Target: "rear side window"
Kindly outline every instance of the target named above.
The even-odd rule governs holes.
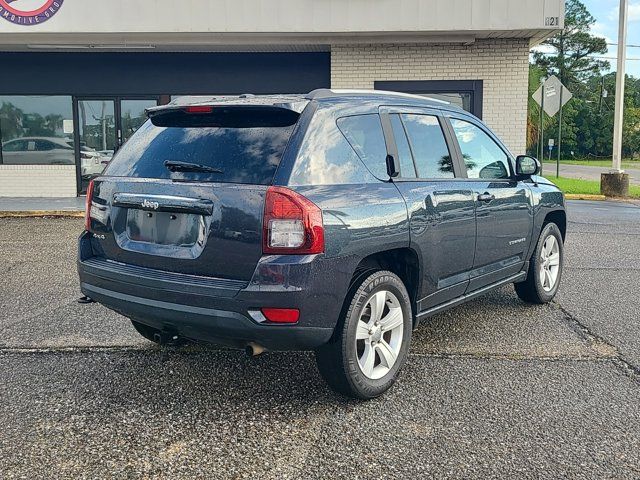
[[[149,178],[158,178],[191,181],[204,181],[267,185],[271,183],[298,118],[299,114],[288,110],[266,107],[214,107],[211,113],[189,113],[182,111],[170,111],[151,118],[126,143],[115,155],[105,171],[104,175]],[[198,167],[169,170],[165,165],[166,160],[172,163],[192,164]]]
[[[404,178],[416,178],[416,172],[409,144],[407,139],[405,130],[401,120],[399,114],[390,115],[392,127],[397,148],[401,172],[401,176]]]
[[[386,164],[387,150],[379,114],[367,114],[338,118],[337,123],[338,127],[357,154],[371,172],[379,179],[388,179],[388,174]]]
[[[433,115],[415,114],[402,114],[401,118],[408,136],[413,155],[418,172],[418,177],[427,179],[454,178],[454,174],[452,158],[448,149],[442,128],[437,117]]]

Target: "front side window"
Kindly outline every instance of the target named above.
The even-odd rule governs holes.
[[[506,154],[490,136],[479,127],[469,122],[458,119],[450,119],[462,153],[463,158],[467,168],[468,178],[491,179],[501,179],[510,178],[508,158]]]
[[[429,179],[450,178],[455,178],[452,159],[448,149],[442,128],[437,117],[433,115],[415,114],[402,114],[401,117],[406,130],[417,169],[419,178]]]
[[[341,118],[337,120],[338,127],[357,154],[371,172],[379,179],[388,179],[388,174],[386,164],[387,150],[379,114],[367,114],[345,117]]]

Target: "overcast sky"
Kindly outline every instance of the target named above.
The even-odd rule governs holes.
[[[617,44],[618,30],[619,0],[582,0],[590,12],[596,19],[597,21],[592,30],[592,33],[605,38],[609,44]],[[640,78],[640,0],[629,0],[629,16],[627,45],[634,45],[637,47],[627,47],[627,55],[626,68],[627,74]],[[611,70],[616,71],[616,65],[617,45],[609,45],[609,52],[605,55],[612,58],[608,59],[611,64]]]

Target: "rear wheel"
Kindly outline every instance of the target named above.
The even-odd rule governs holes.
[[[331,387],[338,392],[351,397],[367,399],[379,396],[392,386],[406,360],[410,343],[412,330],[412,320],[410,299],[402,280],[390,271],[379,271],[368,276],[360,283],[353,286],[332,340],[327,344],[316,350],[316,360],[320,373]]]
[[[547,223],[541,233],[535,250],[532,256],[526,281],[515,284],[515,291],[522,300],[529,303],[541,304],[550,302],[556,295],[562,274],[563,260],[563,242],[561,232],[555,223]]]

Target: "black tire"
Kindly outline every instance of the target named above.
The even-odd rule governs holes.
[[[405,286],[399,277],[388,271],[377,271],[353,285],[348,294],[334,334],[330,342],[316,350],[316,360],[320,373],[332,389],[346,396],[362,399],[370,399],[379,396],[392,386],[406,360],[410,344],[412,331],[412,313],[410,299]],[[390,312],[389,308],[396,301],[402,312],[402,328],[398,325],[394,331],[397,336],[402,331],[402,339],[397,347],[398,351],[395,362],[382,377],[373,379],[365,375],[359,364],[359,349],[369,340],[361,340],[356,345],[356,332],[361,315],[372,312],[367,304],[377,292],[386,291],[394,295],[385,297],[383,312]],[[392,343],[391,334],[389,330],[373,340],[388,346]],[[374,362],[378,361],[376,368],[383,367],[386,371],[386,367],[382,362],[382,357],[372,345]],[[375,343],[363,346],[367,348]]]
[[[563,261],[563,244],[562,235],[558,227],[555,223],[547,223],[543,228],[530,261],[529,269],[526,281],[514,284],[516,293],[520,299],[528,303],[537,304],[542,304],[550,302],[556,295],[562,277]],[[541,256],[543,247],[546,241],[549,236],[554,236],[558,246],[559,254],[559,268],[556,280],[551,289],[545,290],[542,284],[540,277],[544,262]]]

